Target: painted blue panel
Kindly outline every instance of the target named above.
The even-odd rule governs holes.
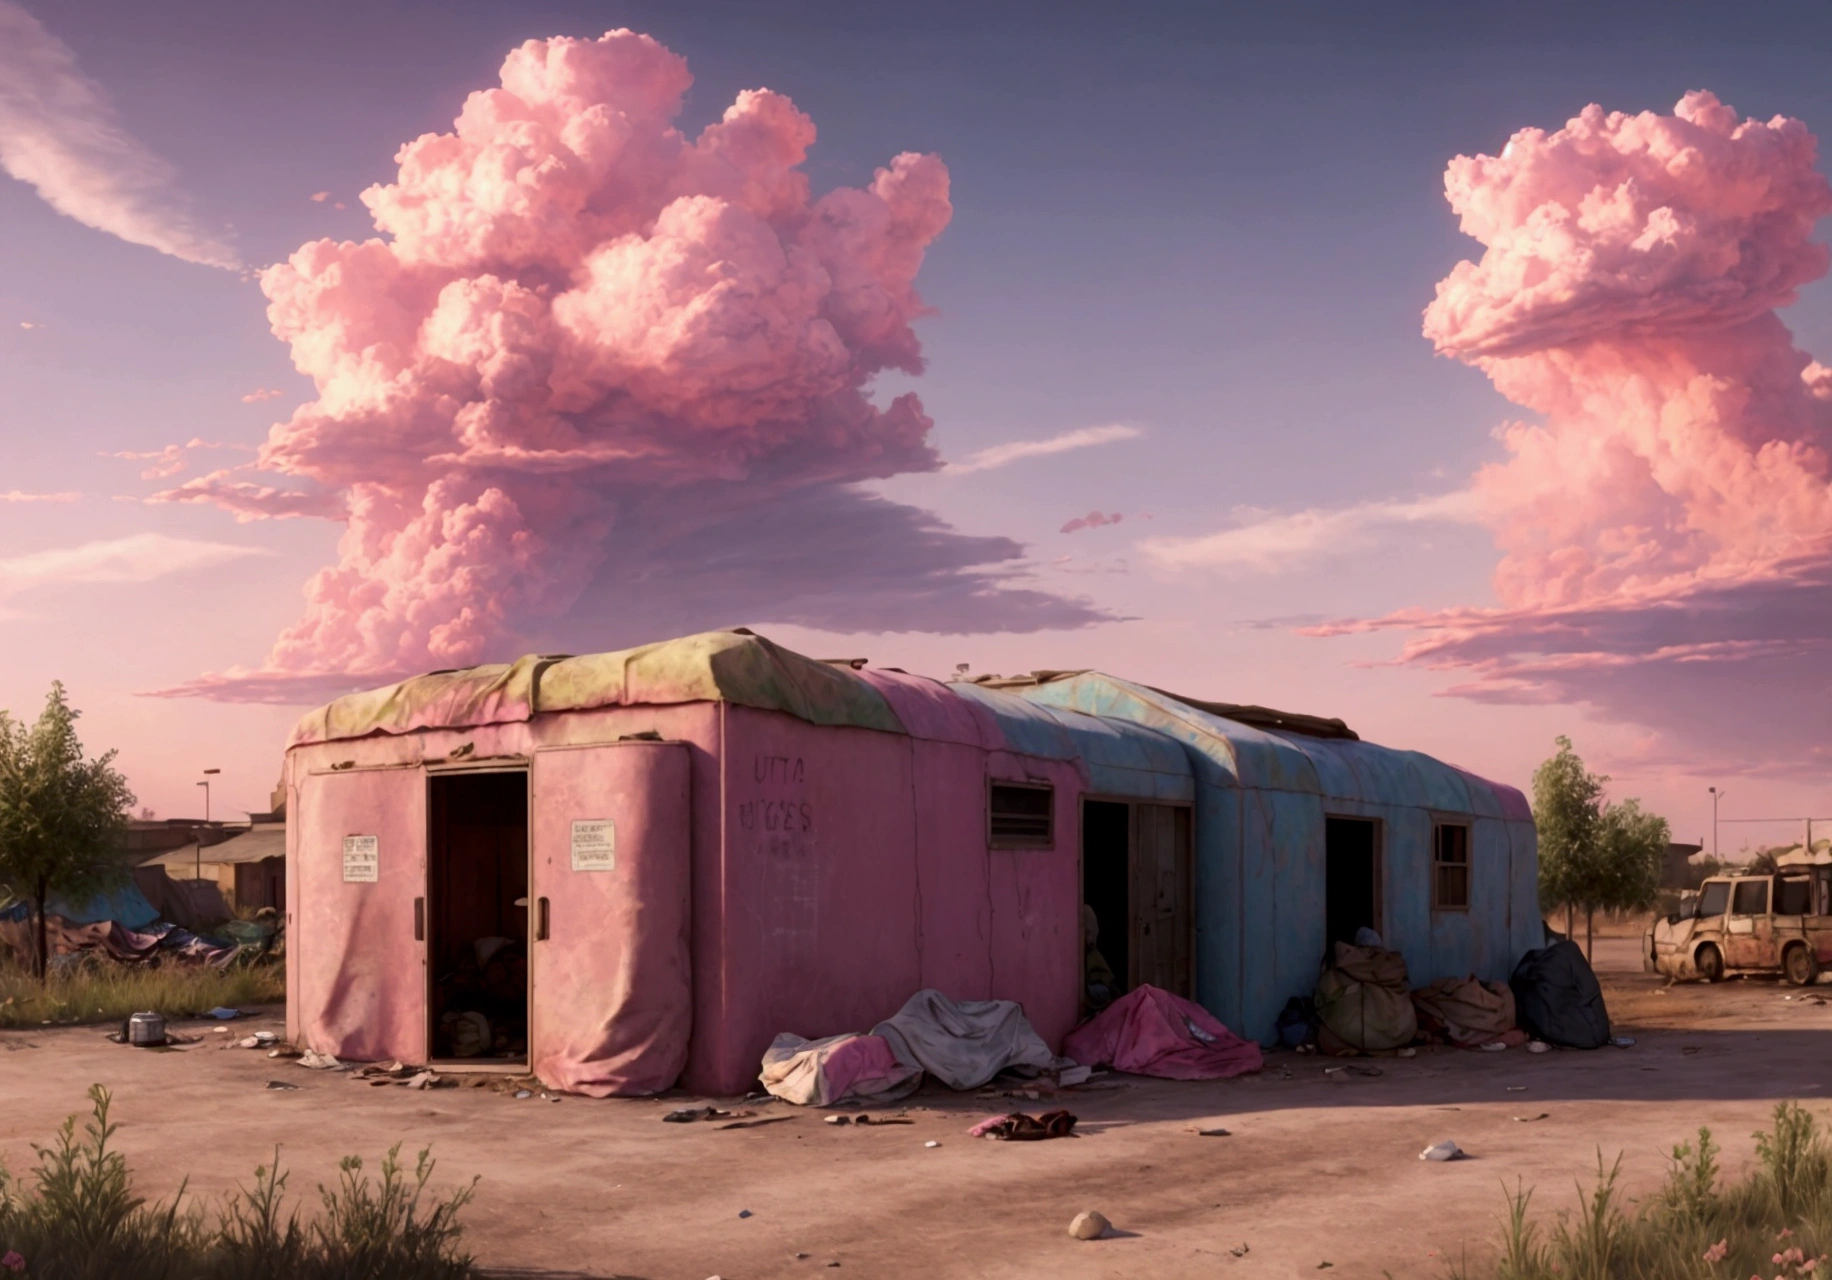
[[[1007,743],[1017,752],[1045,758],[1082,760],[1088,771],[1090,789],[1095,793],[1166,803],[1191,803],[1195,790],[1190,756],[1175,739],[1135,721],[1105,718],[1075,710],[1041,704],[1001,691],[965,683],[948,686],[955,694],[986,709],[997,721]]]
[[[1423,754],[1373,744],[1264,731],[1201,711],[1150,689],[1094,672],[1021,690],[1029,702],[1136,722],[1177,740],[1196,758],[1197,999],[1233,1029],[1269,1041],[1286,998],[1313,989],[1324,937],[1324,818],[1329,814],[1375,818],[1382,823],[1384,940],[1404,955],[1414,985],[1474,973],[1492,980],[1506,977],[1518,955],[1538,942],[1536,843],[1524,796]],[[1439,817],[1468,819],[1472,827],[1472,905],[1468,913],[1431,911],[1432,828]]]

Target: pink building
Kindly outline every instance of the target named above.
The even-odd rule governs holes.
[[[1016,999],[1052,1046],[1077,1021],[1083,978],[1081,923],[1085,860],[1105,859],[1135,881],[1131,977],[1192,994],[1191,759],[1177,740],[1146,726],[881,670],[812,661],[744,631],[710,633],[612,654],[521,661],[424,676],[337,700],[300,721],[286,756],[289,1032],[297,1044],[345,1057],[530,1069],[553,1087],[603,1095],[686,1087],[714,1094],[746,1091],[776,1032],[812,1036],[867,1029],[926,986],[957,999]],[[1101,815],[1092,845],[1083,825],[1088,812]]]

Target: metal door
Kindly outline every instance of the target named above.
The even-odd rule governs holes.
[[[1190,809],[1183,807],[1136,803],[1132,817],[1132,933],[1129,989],[1146,983],[1187,998],[1193,996],[1193,895]]]
[[[295,812],[288,816],[300,832],[289,863],[288,901],[293,921],[287,948],[298,956],[289,1005],[295,1010],[294,1036],[301,1045],[355,1060],[427,1060],[423,903],[426,879],[425,777],[416,766],[311,771],[299,782]]]
[[[692,1025],[689,938],[691,826],[689,750],[683,743],[631,741],[540,750],[534,758],[530,814],[533,908],[531,1048],[535,1073],[552,1086],[599,1095],[654,1092],[670,1087],[684,1065]]]

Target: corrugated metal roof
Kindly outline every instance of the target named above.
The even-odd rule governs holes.
[[[1530,810],[1519,790],[1489,781],[1418,752],[1390,748],[1367,742],[1261,729],[1216,715],[1180,698],[1097,672],[1082,672],[1015,689],[1012,693],[1029,701],[1123,719],[1157,729],[1202,752],[1240,787],[1288,791],[1374,803],[1399,804],[1484,816],[1530,819]]]
[[[286,828],[284,823],[257,824],[249,830],[217,844],[205,846],[200,853],[193,844],[160,855],[140,865],[178,868],[189,868],[200,862],[208,864],[237,864],[257,862],[269,858],[285,857]]]
[[[1178,803],[1194,800],[1193,767],[1184,748],[1174,738],[1154,728],[1131,721],[1105,718],[1068,708],[1034,702],[1012,693],[963,682],[947,686],[958,696],[987,710],[996,720],[1012,750],[1040,757],[1083,760],[1089,773],[1089,788],[1093,793]]]

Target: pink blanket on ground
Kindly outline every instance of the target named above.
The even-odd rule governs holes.
[[[1147,984],[1128,993],[1064,1039],[1063,1054],[1078,1063],[1091,1066],[1109,1065],[1119,1071],[1175,1079],[1221,1079],[1260,1070],[1264,1062],[1259,1045],[1237,1037],[1199,1005]]]

